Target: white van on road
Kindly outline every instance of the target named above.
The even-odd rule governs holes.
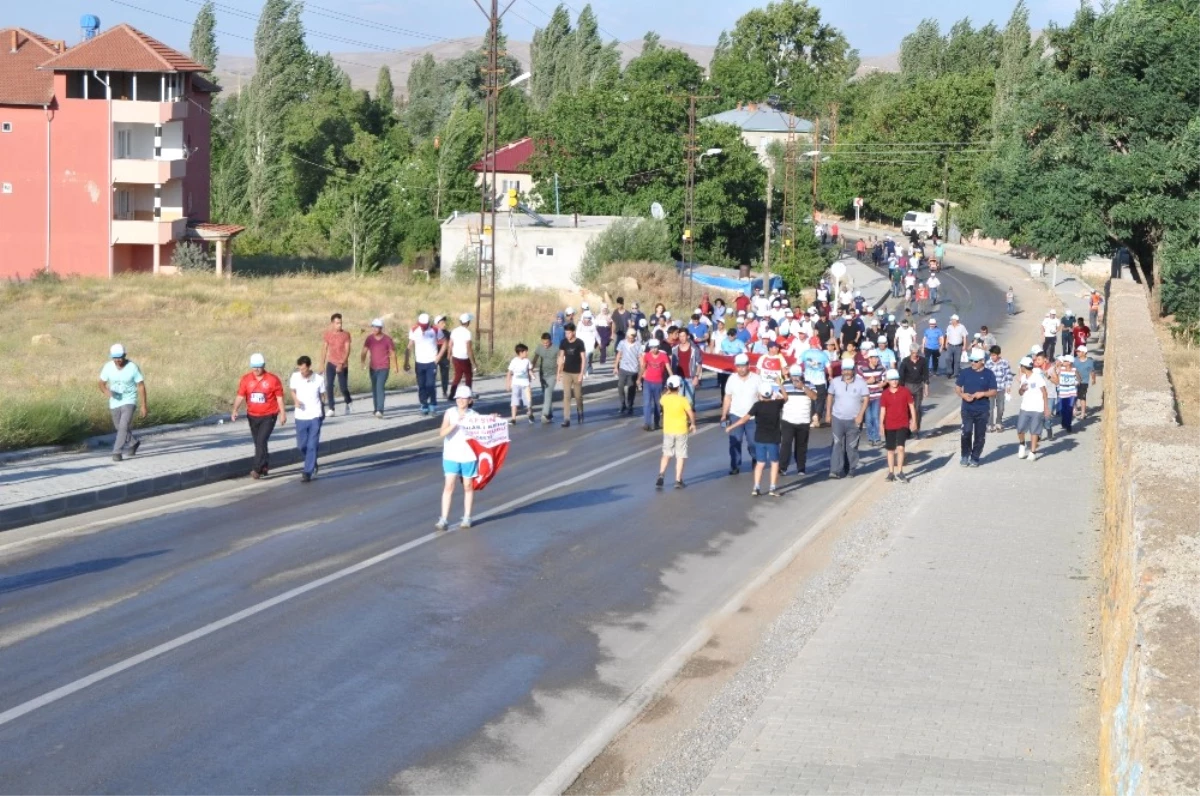
[[[901,227],[903,234],[908,235],[915,229],[921,238],[931,237],[937,227],[937,218],[934,214],[915,211],[908,211],[903,218]]]

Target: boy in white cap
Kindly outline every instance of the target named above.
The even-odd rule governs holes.
[[[416,368],[416,376],[421,413],[427,415],[437,411],[437,362],[439,351],[437,330],[431,326],[430,317],[427,313],[420,313],[415,324],[410,331],[404,357],[404,369],[407,373],[410,369],[410,356],[415,354]]]
[[[470,313],[464,313],[459,317],[460,325],[452,331],[449,338],[451,362],[454,373],[451,388],[451,393],[456,395],[459,382],[465,383],[470,388],[473,384],[473,374],[476,367],[476,360],[473,345],[473,337],[469,327],[472,319]]]
[[[903,471],[905,460],[905,446],[910,433],[915,433],[917,429],[917,412],[915,398],[910,390],[900,384],[900,372],[894,368],[885,371],[886,386],[880,397],[880,422],[884,431],[888,472],[886,480],[907,483],[908,479]]]
[[[441,503],[441,513],[434,529],[445,532],[449,526],[448,519],[456,484],[461,480],[464,491],[464,513],[459,527],[468,530],[471,526],[471,514],[473,506],[473,480],[477,473],[477,458],[461,425],[464,421],[477,415],[471,407],[473,396],[471,388],[465,384],[455,388],[455,405],[448,409],[444,415],[439,435],[443,440],[443,457],[444,485]]]
[[[394,342],[383,330],[384,323],[380,317],[372,320],[372,332],[365,337],[360,356],[360,363],[368,365],[374,406],[374,417],[383,418],[386,383],[390,373],[390,368],[394,366],[399,370],[399,365]]]
[[[1047,381],[1041,370],[1035,366],[1034,359],[1029,355],[1020,360],[1020,377],[1014,383],[1020,401],[1017,419],[1017,432],[1019,444],[1018,458],[1024,459],[1028,456],[1030,461],[1036,460],[1041,433],[1051,412]],[[1028,455],[1026,447],[1026,434],[1030,437]]]
[[[286,425],[287,418],[283,387],[279,378],[266,370],[265,357],[260,353],[251,354],[249,362],[250,372],[244,375],[240,381],[231,412],[231,421],[236,422],[241,405],[246,404],[247,416],[255,448],[254,461],[250,476],[255,479],[267,476],[269,467],[269,455],[268,442],[277,421],[280,426]]]
[[[681,392],[683,381],[679,375],[671,375],[666,382],[667,391],[660,400],[662,410],[663,446],[656,486],[662,489],[666,471],[671,458],[675,457],[675,488],[680,489],[686,486],[683,477],[685,463],[688,456],[688,435],[695,432],[695,417],[691,404]]]
[[[99,376],[99,387],[101,394],[108,398],[110,412],[116,433],[112,451],[113,461],[122,461],[123,451],[128,447],[130,456],[135,455],[141,443],[131,432],[134,412],[140,408],[140,418],[145,419],[148,413],[147,396],[144,378],[139,366],[127,359],[125,349],[120,342],[110,347],[110,360],[103,366]]]

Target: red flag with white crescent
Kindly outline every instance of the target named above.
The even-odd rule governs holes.
[[[477,468],[473,483],[474,491],[482,491],[501,468],[506,457],[509,447],[509,441],[500,442],[490,445],[486,445],[474,439],[468,439],[468,443],[477,456]]]
[[[704,352],[702,356],[702,368],[716,372],[735,373],[734,360],[735,356]],[[758,370],[758,361],[765,354],[748,353],[750,368],[753,372]],[[788,353],[783,353],[784,358],[789,366],[795,363],[795,357]]]

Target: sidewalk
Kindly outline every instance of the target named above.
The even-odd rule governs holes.
[[[811,793],[1081,793],[1095,788],[1097,728],[1095,685],[1097,661],[1089,639],[1095,607],[1102,442],[1097,414],[1072,435],[1057,434],[1036,463],[1017,459],[1009,402],[1009,431],[989,436],[981,469],[958,467],[958,433],[948,433],[928,451],[935,466],[894,498],[886,548],[881,557],[868,562],[765,698],[755,714],[697,791],[704,794]],[[1084,308],[1076,294],[1060,289],[1058,297],[1077,312]],[[1013,352],[1029,350],[1017,339],[1007,346]],[[1101,391],[1098,384],[1091,394],[1095,408]]]
[[[0,531],[249,474],[254,446],[244,419],[232,424],[226,415],[223,424],[190,425],[155,434],[155,429],[136,429],[143,442],[138,455],[120,462],[112,462],[111,435],[90,440],[87,452],[56,453],[0,466]],[[415,388],[387,394],[384,419],[374,418],[370,395],[355,396],[352,415],[344,415],[340,396],[336,415],[327,418],[322,430],[320,452],[324,456],[401,438],[437,428],[449,403],[440,400],[438,415],[421,416]],[[289,425],[276,428],[271,440],[272,471],[299,462],[289,405]],[[477,409],[508,413],[509,398],[502,377],[476,379]],[[610,364],[596,367],[596,373],[585,384],[585,395],[615,387]],[[561,389],[555,409],[556,419],[561,412]],[[539,391],[535,389],[535,406],[540,409]]]

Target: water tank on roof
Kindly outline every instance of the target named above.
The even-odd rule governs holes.
[[[85,14],[80,19],[80,25],[84,39],[87,40],[93,38],[100,28],[100,20],[97,16],[90,14]]]

